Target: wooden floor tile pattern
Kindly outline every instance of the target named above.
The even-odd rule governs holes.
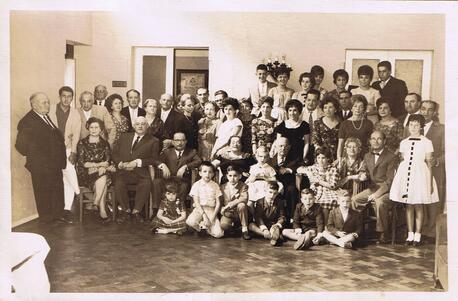
[[[433,291],[434,246],[430,244],[417,248],[406,247],[402,245],[388,245],[380,246],[373,244],[354,250],[349,250],[327,245],[315,247],[307,251],[295,251],[292,247],[293,241],[276,248],[271,246],[267,240],[257,239],[245,241],[236,236],[220,239],[206,237],[166,235],[151,236],[147,226],[132,224],[117,225],[113,223],[105,225],[100,224],[95,217],[89,215],[84,218],[84,224],[43,226],[34,221],[13,229],[20,232],[33,232],[43,235],[52,248],[45,263],[47,268],[53,292],[236,292],[337,291]]]

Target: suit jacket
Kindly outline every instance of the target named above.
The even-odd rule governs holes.
[[[259,103],[261,97],[259,91],[258,82],[257,84],[249,88],[249,95],[248,99],[250,99],[253,105],[252,115],[253,114],[257,116],[260,114],[259,108],[261,104]],[[277,84],[267,81],[267,89],[266,93],[268,93],[270,89],[277,86]]]
[[[352,117],[352,111],[350,110],[349,114],[348,114],[345,119],[343,116],[343,112],[342,110],[338,110],[336,113],[336,117],[337,115],[342,121],[347,119],[351,117]]]
[[[71,149],[71,152],[76,153],[77,149],[77,145],[80,139],[81,127],[81,118],[76,108],[70,108],[69,116],[66,123],[64,137],[65,145],[67,149]],[[50,108],[49,116],[54,124],[56,125],[58,124],[57,120],[56,109],[58,104],[56,105],[51,105]]]
[[[167,139],[172,139],[175,132],[180,131],[187,133],[186,132],[186,121],[183,119],[187,118],[181,113],[176,111],[177,110],[172,109],[167,117],[167,118],[164,123],[164,138]],[[161,110],[159,110],[158,115],[159,119],[161,116]]]
[[[337,231],[343,231],[349,234],[352,233],[356,233],[360,236],[362,229],[362,215],[358,212],[350,208],[348,214],[347,219],[344,223],[343,217],[341,211],[339,207],[332,209],[329,214],[327,225],[327,230],[334,235],[336,235]]]
[[[230,202],[235,200],[239,200],[241,202],[246,204],[248,201],[248,185],[240,181],[236,184],[236,188],[237,192],[235,195],[231,196],[230,184],[229,183],[225,183],[221,185],[221,189],[223,196],[223,206],[227,205]]]
[[[379,90],[382,97],[387,99],[389,103],[392,113],[393,117],[398,117],[406,113],[404,104],[404,100],[407,94],[408,94],[408,90],[405,82],[404,81],[391,76],[388,82],[383,89],[380,86],[380,81],[377,81],[372,84],[372,88]]]
[[[255,221],[258,226],[266,225],[269,229],[273,224],[279,223],[284,226],[285,218],[285,201],[279,196],[277,196],[270,207],[264,197],[256,202],[255,213]]]
[[[288,153],[285,159],[285,160],[281,166],[279,166],[278,158],[277,154],[273,156],[270,160],[269,165],[273,167],[275,170],[277,174],[277,176],[282,176],[279,172],[280,167],[288,168],[291,169],[293,175],[295,174],[297,169],[301,164],[301,159],[297,157],[290,156],[289,153]]]
[[[102,137],[109,142],[112,146],[116,136],[116,129],[112,117],[104,106],[93,105],[91,111],[90,117],[94,117],[99,119],[103,121],[105,129],[102,133]],[[80,140],[88,136],[90,132],[86,128],[86,124],[87,120],[84,113],[82,108],[77,108],[80,116],[81,122]]]
[[[175,148],[172,147],[163,151],[160,156],[160,161],[166,164],[170,171],[172,176],[176,176],[178,169],[185,165],[189,166],[188,167],[188,171],[187,175],[190,176],[190,171],[191,169],[199,167],[202,162],[201,158],[197,155],[197,151],[195,149],[185,148],[179,161],[176,153]]]
[[[370,176],[370,180],[369,187],[377,190],[377,195],[382,195],[390,190],[391,184],[393,180],[395,170],[397,166],[398,160],[397,156],[388,150],[385,147],[383,151],[380,155],[376,163],[375,162],[375,155],[371,152],[366,153],[364,157],[364,162],[366,165],[367,172]]]
[[[431,126],[425,137],[431,140],[433,145],[434,151],[434,157],[436,161],[436,165],[433,167],[432,172],[437,184],[438,188],[439,196],[441,201],[445,200],[445,185],[446,180],[445,159],[445,132],[444,125],[434,120]]]
[[[128,123],[129,127],[128,132],[134,132],[134,130],[132,126],[132,121],[130,116],[129,107],[130,106],[125,106],[127,107],[123,107],[122,111],[121,109],[121,114],[125,116],[128,120]],[[138,113],[137,117],[141,116],[145,116],[146,115],[146,111],[143,108],[139,107],[138,108]]]
[[[47,171],[55,171],[65,169],[67,160],[65,143],[62,133],[57,129],[52,129],[38,114],[31,110],[20,120],[17,128],[18,132],[17,138],[15,146],[18,152],[24,156],[26,156],[26,162],[25,166],[31,173]]]
[[[140,158],[142,162],[141,167],[134,168],[132,172],[136,173],[139,177],[150,177],[148,166],[151,165],[158,166],[161,162],[157,160],[159,159],[160,143],[158,139],[149,135],[145,135],[132,150],[132,146],[135,133],[123,133],[120,137],[118,142],[115,146],[113,151],[112,158],[116,166],[121,162],[129,162]],[[122,170],[117,171],[123,173],[130,171]]]
[[[317,230],[318,234],[324,230],[324,220],[321,208],[319,204],[315,203],[307,210],[303,203],[299,202],[296,206],[293,216],[293,229],[301,228],[304,232],[313,229]]]

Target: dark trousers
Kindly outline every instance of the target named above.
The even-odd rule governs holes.
[[[153,200],[152,204],[152,208],[159,208],[160,202],[164,197],[163,195],[165,191],[165,184],[167,180],[162,178],[155,178],[153,181],[152,190]],[[186,178],[180,178],[173,176],[168,180],[174,180],[178,187],[177,196],[185,205],[186,203],[186,199],[190,190],[191,184],[191,180]]]
[[[135,203],[134,210],[141,211],[147,201],[149,201],[150,196],[151,184],[151,177],[142,177],[134,172],[123,171],[117,173],[115,179],[115,196],[117,201],[121,206],[123,210],[127,210],[129,208],[128,185],[136,185],[135,190]]]
[[[36,204],[38,214],[41,221],[48,222],[63,216],[64,210],[64,190],[62,170],[58,169],[59,170],[44,170],[31,172],[32,183]]]
[[[289,223],[291,218],[292,218],[294,213],[295,207],[299,199],[299,194],[296,185],[296,176],[293,174],[285,174],[283,175],[277,175],[277,180],[283,184],[284,188],[284,198],[286,201],[286,206],[285,210],[286,218],[286,222]]]

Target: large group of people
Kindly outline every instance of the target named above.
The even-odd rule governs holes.
[[[359,86],[348,86],[349,74],[341,68],[333,73],[334,90],[328,91],[321,86],[325,73],[323,68],[317,65],[299,76],[300,91],[295,91],[287,86],[291,71],[288,66],[270,70],[264,63],[256,67],[257,84],[249,89],[247,97],[239,100],[231,97],[223,90],[216,91],[211,101],[207,87],[200,87],[195,94],[182,94],[175,97],[165,93],[158,99],[147,99],[141,102],[141,93],[134,89],[127,91],[125,99],[119,94],[109,94],[105,86],[97,85],[92,93],[86,90],[79,95],[80,108],[71,107],[74,91],[66,85],[59,90],[60,101],[52,106],[46,94],[39,92],[30,96],[31,110],[19,123],[16,149],[27,158],[26,168],[30,171],[40,222],[72,222],[71,209],[73,200],[83,186],[94,191],[92,209],[97,210],[103,223],[109,222],[106,200],[108,187],[113,184],[117,204],[121,207],[117,219],[118,224],[130,219],[140,223],[149,220],[152,233],[173,233],[182,234],[186,231],[206,232],[217,239],[241,226],[243,239],[256,235],[269,239],[272,245],[279,245],[285,238],[295,240],[294,249],[303,249],[326,241],[342,247],[350,247],[361,235],[364,211],[373,205],[376,215],[376,230],[379,234],[378,243],[385,243],[391,226],[389,216],[396,203],[405,204],[408,235],[405,244],[420,245],[423,236],[434,237],[435,218],[445,207],[444,126],[438,122],[438,102],[423,100],[418,93],[409,93],[405,82],[392,76],[390,63],[382,60],[377,67],[379,80],[373,83],[374,69],[367,65],[358,67]],[[129,200],[128,187],[135,184],[135,198]],[[141,214],[148,201],[152,208],[152,214]]]

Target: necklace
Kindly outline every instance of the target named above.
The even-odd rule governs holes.
[[[354,122],[355,121],[351,120],[353,126],[356,131],[357,129],[357,131],[361,129],[363,124],[363,119],[361,119],[361,123],[360,123],[359,127],[356,127]]]

